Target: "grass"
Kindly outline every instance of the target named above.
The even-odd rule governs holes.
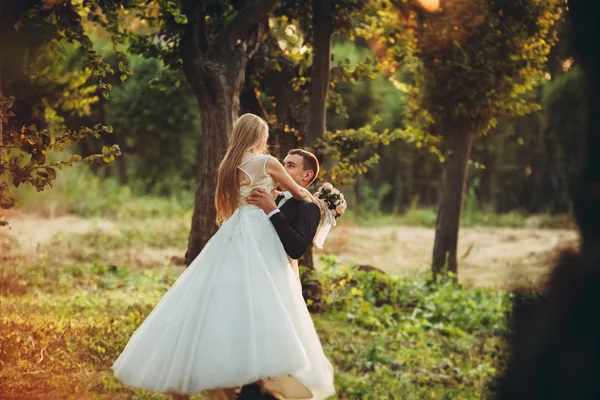
[[[67,214],[73,214],[85,217],[102,217],[122,221],[132,221],[153,218],[171,218],[189,216],[193,207],[193,193],[180,193],[176,196],[164,197],[137,193],[129,187],[121,185],[115,178],[102,178],[94,174],[85,166],[76,166],[62,170],[52,188],[39,193],[31,187],[26,185],[12,191],[21,208],[48,215]]]
[[[574,227],[574,222],[572,216],[565,214],[552,215],[548,214],[537,214],[529,215],[523,212],[515,211],[500,214],[477,210],[464,212],[461,218],[461,227],[487,227],[520,228],[563,229],[570,229]],[[340,221],[352,223],[358,226],[369,227],[392,226],[396,225],[417,226],[435,228],[437,217],[436,210],[431,208],[419,208],[413,207],[400,214],[368,213],[356,213],[348,210]]]
[[[92,173],[86,166],[76,166],[62,170],[52,188],[40,193],[28,186],[23,186],[12,192],[23,209],[48,215],[73,214],[85,217],[102,217],[119,221],[136,221],[150,219],[181,219],[190,220],[193,207],[194,194],[190,192],[182,192],[176,196],[164,197],[139,193],[127,186],[122,186],[113,178],[102,178]],[[486,226],[490,227],[535,228],[570,228],[574,227],[572,217],[566,214],[560,215],[541,214],[533,215],[518,211],[499,214],[480,209],[476,206],[465,207],[461,220],[461,227]],[[341,221],[365,227],[373,227],[399,225],[435,227],[437,216],[434,208],[420,208],[413,205],[401,214],[388,214],[380,212],[358,212],[350,208],[345,214]]]
[[[132,246],[159,247],[166,243],[179,243],[184,237],[173,234],[179,229],[187,234],[187,230],[174,224],[171,228],[145,221],[133,221],[130,227],[116,234],[93,232],[62,237],[40,249],[34,256],[22,258],[10,255],[18,252],[18,244],[6,238],[0,241],[3,251],[0,277],[0,398],[31,399],[162,399],[167,397],[122,386],[111,374],[110,367],[133,332],[183,270],[181,266],[155,264],[148,268],[111,261],[107,255],[111,248]],[[333,258],[326,258],[325,267],[316,277],[323,282],[322,313],[313,316],[326,353],[336,368],[337,399],[480,399],[489,397],[496,374],[503,368],[504,356],[505,318],[509,295],[501,290],[457,287],[451,284],[432,284],[424,278],[399,278],[358,271],[355,267],[339,265]]]

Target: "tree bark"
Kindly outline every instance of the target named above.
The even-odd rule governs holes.
[[[313,146],[319,138],[323,138],[326,131],[326,110],[327,98],[330,80],[331,48],[333,29],[333,2],[325,0],[312,0],[313,46],[314,52],[310,75],[309,99],[308,104],[306,125],[304,135],[304,146],[307,147]],[[308,248],[304,258],[305,265],[312,270],[315,269],[311,246]]]
[[[200,252],[204,246],[217,230],[214,200],[216,185],[217,170],[226,150],[229,135],[238,112],[239,91],[228,90],[229,95],[221,97],[220,103],[212,103],[199,100],[202,133],[209,133],[204,136],[201,158],[200,177],[195,196],[195,205],[192,220],[192,227],[190,232],[186,257],[186,265],[190,264]],[[204,94],[198,93],[197,98],[204,98]]]
[[[305,132],[305,146],[311,146],[315,143],[317,139],[324,137],[326,129],[326,107],[330,78],[331,48],[333,29],[333,18],[332,1],[320,0],[312,0],[313,43],[314,53],[310,76],[309,98],[307,120]]]
[[[187,266],[194,260],[217,230],[215,205],[214,200],[218,167],[225,153],[233,124],[238,115],[240,94],[244,84],[246,64],[258,48],[264,32],[262,22],[275,4],[275,0],[256,0],[240,10],[234,18],[218,33],[210,41],[206,31],[204,2],[188,2],[183,10],[189,18],[181,43],[184,73],[198,102],[201,120],[202,138],[201,165],[198,185],[195,196],[195,203],[188,243],[188,249],[185,256]]]
[[[451,124],[448,128],[446,139],[447,153],[442,180],[441,197],[437,215],[435,239],[433,253],[432,268],[435,278],[446,268],[450,272],[458,275],[457,264],[457,248],[460,218],[466,182],[468,161],[470,157],[472,146],[475,136],[475,128],[470,128],[468,132],[464,132],[464,125],[456,124]]]

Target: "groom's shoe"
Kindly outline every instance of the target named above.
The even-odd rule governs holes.
[[[259,384],[257,383],[247,385],[243,386],[239,394],[238,395],[237,400],[278,400],[271,395],[267,393],[263,393]]]

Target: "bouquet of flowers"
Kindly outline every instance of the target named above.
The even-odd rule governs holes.
[[[342,193],[330,183],[328,181],[322,185],[314,195],[316,197],[326,202],[328,208],[331,212],[334,218],[338,218],[342,216],[347,207],[347,203]]]
[[[321,250],[327,235],[332,226],[336,226],[336,219],[342,216],[347,207],[347,203],[343,194],[330,183],[326,181],[313,196],[322,200],[326,203],[328,209],[325,214],[325,218],[322,225],[317,233],[313,242]]]

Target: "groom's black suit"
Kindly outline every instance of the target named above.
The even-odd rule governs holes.
[[[320,221],[320,208],[314,202],[306,202],[297,200],[291,197],[279,208],[280,212],[271,215],[270,220],[274,227],[282,243],[287,254],[293,259],[298,259],[302,257],[307,248],[311,245]],[[283,197],[281,194],[275,201],[277,205]]]

